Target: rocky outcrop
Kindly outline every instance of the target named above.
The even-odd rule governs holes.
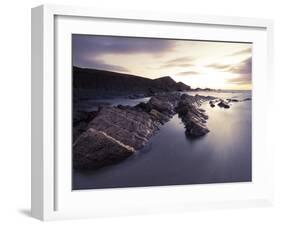
[[[133,107],[120,105],[116,106],[108,106],[102,107],[96,112],[80,114],[79,118],[77,126],[87,122],[87,127],[83,124],[83,128],[78,127],[80,133],[74,141],[73,148],[73,165],[77,168],[91,168],[95,169],[100,167],[118,162],[126,158],[147,144],[150,138],[154,135],[161,125],[165,123],[177,113],[185,125],[187,137],[197,137],[202,136],[209,131],[206,125],[207,116],[204,110],[199,108],[203,102],[212,100],[215,98],[196,95],[197,96],[182,95],[175,93],[176,94],[161,95],[152,97],[147,103],[141,103]]]
[[[97,116],[89,123],[88,127],[105,133],[124,144],[129,146],[135,149],[139,149],[145,145],[154,133],[159,127],[159,122],[153,119],[150,114],[146,112],[137,110],[133,107],[128,106],[124,107],[104,107],[100,109]]]
[[[177,82],[177,90],[180,91],[184,91],[191,90],[191,87],[187,85],[182,82]]]
[[[134,151],[142,148],[159,128],[161,124],[163,124],[169,120],[173,113],[173,104],[171,103],[161,102],[160,98],[153,97],[148,103],[142,103],[134,107],[129,106],[105,107],[100,108],[93,119],[88,123],[87,127],[76,140],[73,146],[73,159],[74,167],[79,168],[98,168],[110,164],[116,163],[134,153]],[[74,132],[79,129],[75,127]]]
[[[153,119],[154,120],[159,121],[162,125],[167,122],[169,121],[170,117],[169,115],[164,115],[166,114],[162,113],[155,109],[151,109],[149,113],[150,115]]]
[[[180,94],[175,93],[177,94],[163,95],[155,96],[151,98],[147,104],[151,109],[155,109],[160,112],[170,117],[176,113],[175,111],[175,107],[176,107],[181,97]]]
[[[204,135],[209,132],[209,130],[206,125],[206,121],[208,118],[204,110],[199,108],[199,107],[203,102],[208,101],[214,99],[213,97],[208,96],[208,97],[196,95],[197,96],[190,96],[185,94],[181,96],[181,99],[176,109],[177,112],[185,125],[185,130],[186,136],[191,137],[199,137]]]
[[[212,108],[216,106],[215,105],[214,101],[209,101],[209,103]]]
[[[86,130],[77,138],[73,146],[73,159],[74,167],[79,168],[98,168],[106,165],[115,163],[126,158],[130,155],[134,153],[135,150],[140,148],[147,143],[149,139],[158,128],[157,122],[153,120],[148,113],[139,111],[127,106],[120,106],[118,107],[103,107],[99,109],[96,116],[89,123]]]
[[[82,133],[77,140],[73,143],[73,164],[74,168],[87,169],[96,169],[106,165],[112,164],[124,159],[131,155],[135,150],[131,147],[122,143],[104,132],[96,130],[90,127],[86,132]]]
[[[236,103],[246,101],[250,101],[251,99],[252,98],[239,99],[241,100],[234,98],[228,98],[224,100],[219,98],[220,99],[214,99],[209,101],[209,105],[213,108],[217,105],[218,107],[226,109],[229,109],[233,103]]]
[[[226,101],[222,100],[217,104],[217,105],[222,108],[228,109],[229,107],[230,109],[230,106]]]

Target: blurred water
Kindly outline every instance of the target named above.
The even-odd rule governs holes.
[[[242,182],[251,181],[251,127],[251,101],[233,103],[229,109],[223,109],[218,107],[212,108],[206,103],[202,105],[209,117],[207,124],[210,132],[201,138],[195,139],[189,139],[185,137],[185,131],[184,126],[176,114],[170,121],[165,124],[143,149],[127,159],[115,165],[105,167],[95,171],[73,171],[73,189],[111,188],[118,187],[153,186],[207,183],[236,182]],[[225,98],[232,98],[243,99],[251,97],[251,93],[247,92],[239,93],[231,93],[203,92],[202,95],[210,95]]]
[[[79,102],[79,103],[74,104],[74,109],[80,111],[86,111],[88,112],[97,110],[99,106],[107,106],[111,105],[112,106],[123,105],[127,105],[134,106],[141,102],[147,103],[150,98],[151,97],[144,97],[146,98],[133,99],[123,98],[105,99],[95,100],[97,99],[91,99],[80,101]]]

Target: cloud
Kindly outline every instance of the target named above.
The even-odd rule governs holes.
[[[229,64],[222,64],[215,63],[211,64],[205,66],[207,67],[219,70],[227,70],[231,67],[230,66]]]
[[[241,85],[249,84],[251,83],[251,79],[247,78],[249,77],[244,77],[240,76],[239,77],[228,79],[227,78],[227,82],[232,84]]]
[[[201,74],[196,71],[182,71],[184,72],[180,72],[175,75],[181,76],[196,75]]]
[[[207,65],[206,66],[214,69],[226,72],[230,72],[236,74],[246,74],[251,75],[252,71],[252,59],[253,58],[249,57],[234,65],[228,64],[223,64],[215,63]]]
[[[238,74],[236,78],[228,79],[227,82],[235,84],[250,84],[252,80],[252,59],[253,58],[249,57],[240,62],[240,63],[229,68],[228,71],[234,74]]]
[[[228,56],[233,56],[246,55],[247,53],[247,55],[252,53],[252,48],[250,47],[243,49],[239,51],[237,51],[227,55]]]
[[[228,84],[229,83],[236,84],[249,84],[251,83],[252,71],[252,58],[250,57],[247,58],[233,65],[229,64],[223,64],[215,63],[207,65],[206,66],[222,72],[227,72],[238,75],[237,76],[237,77],[229,79],[227,79]]]
[[[183,57],[181,57],[172,59],[165,62],[159,67],[161,68],[178,67],[190,67],[194,66],[194,58],[187,56]]]
[[[84,67],[94,67],[95,61],[91,66],[91,61],[97,60],[101,55],[110,54],[127,54],[146,53],[158,55],[172,49],[176,44],[171,40],[158,39],[148,38],[137,38],[110,36],[84,35],[72,34],[72,43],[73,63],[74,65]]]
[[[190,62],[194,61],[194,58],[187,56],[183,57],[175,58],[174,59],[167,61],[167,63],[171,63],[171,64],[175,63],[184,62]]]
[[[252,73],[252,58],[250,57],[240,62],[240,63],[229,68],[228,71],[233,73],[238,74],[251,75]]]
[[[89,68],[93,68],[101,70],[105,70],[119,72],[130,72],[127,68],[117,65],[112,64],[108,64],[106,63],[102,60],[96,59],[94,58],[90,59],[84,58],[83,61],[83,66],[79,65],[81,67]],[[75,66],[77,66],[76,64]]]
[[[105,64],[101,63],[100,65],[96,65],[95,67],[96,69],[105,70],[120,72],[131,72],[126,68],[121,66],[115,65]]]

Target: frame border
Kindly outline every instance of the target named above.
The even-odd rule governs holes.
[[[55,134],[56,125],[55,112],[55,80],[54,76],[55,68],[54,62],[55,44],[54,40],[55,30],[54,22],[56,16],[68,16],[81,17],[104,18],[128,20],[155,21],[170,23],[182,23],[211,25],[232,26],[255,28],[265,28],[267,33],[268,47],[267,65],[268,71],[268,81],[271,88],[273,83],[273,21],[268,19],[246,18],[240,17],[209,16],[186,14],[162,13],[150,11],[146,12],[132,11],[119,11],[112,9],[106,9],[52,5],[42,5],[32,9],[31,22],[32,31],[31,36],[31,59],[32,63],[31,70],[31,103],[32,101],[31,114],[32,118],[31,125],[31,215],[38,219],[45,220],[64,218],[57,215],[56,206],[56,195],[55,191],[56,181],[55,168],[56,158],[55,151],[56,147]],[[272,200],[268,200],[264,204],[270,204]],[[231,206],[236,207],[240,204],[236,203]]]

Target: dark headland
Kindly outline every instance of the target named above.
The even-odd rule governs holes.
[[[74,95],[77,95],[79,91],[79,95],[94,95],[94,97],[104,98],[112,96],[126,96],[134,98],[134,97],[151,96],[160,93],[178,91],[187,91],[191,90],[191,87],[181,82],[175,82],[171,77],[167,76],[156,79],[151,79],[133,75],[101,70],[81,68],[77,67],[73,67],[73,81]]]

